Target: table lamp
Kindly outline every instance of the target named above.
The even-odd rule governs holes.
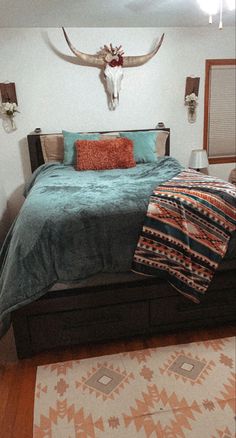
[[[209,164],[207,154],[205,149],[194,149],[196,150],[192,150],[189,162],[189,167],[197,170],[198,172],[200,169],[207,168]]]

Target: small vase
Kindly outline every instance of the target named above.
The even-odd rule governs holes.
[[[188,109],[188,119],[189,123],[195,123],[196,121],[196,108],[194,107],[189,106]]]
[[[15,123],[14,116],[4,116],[3,119],[2,124],[5,131],[5,132],[9,133],[15,131],[17,128]]]

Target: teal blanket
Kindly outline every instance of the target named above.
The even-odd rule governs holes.
[[[25,190],[26,199],[16,220],[7,236],[0,255],[0,335],[4,333],[9,326],[10,312],[41,297],[55,282],[75,282],[98,273],[126,272],[131,269],[133,255],[148,205],[149,197],[156,186],[168,180],[181,171],[181,165],[172,157],[161,158],[155,163],[139,164],[135,168],[77,172],[73,167],[55,163],[45,164],[35,171]]]

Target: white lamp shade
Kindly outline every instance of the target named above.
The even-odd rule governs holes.
[[[209,164],[207,154],[205,149],[194,149],[196,150],[192,150],[191,157],[190,155],[189,167],[194,169],[198,169],[207,168]]]

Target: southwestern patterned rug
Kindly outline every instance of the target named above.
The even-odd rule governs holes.
[[[154,348],[80,360],[75,360],[38,367],[35,393],[34,438],[184,438],[235,438],[235,421],[236,409],[235,402],[236,376],[235,372],[236,338],[226,338],[159,348]]]

